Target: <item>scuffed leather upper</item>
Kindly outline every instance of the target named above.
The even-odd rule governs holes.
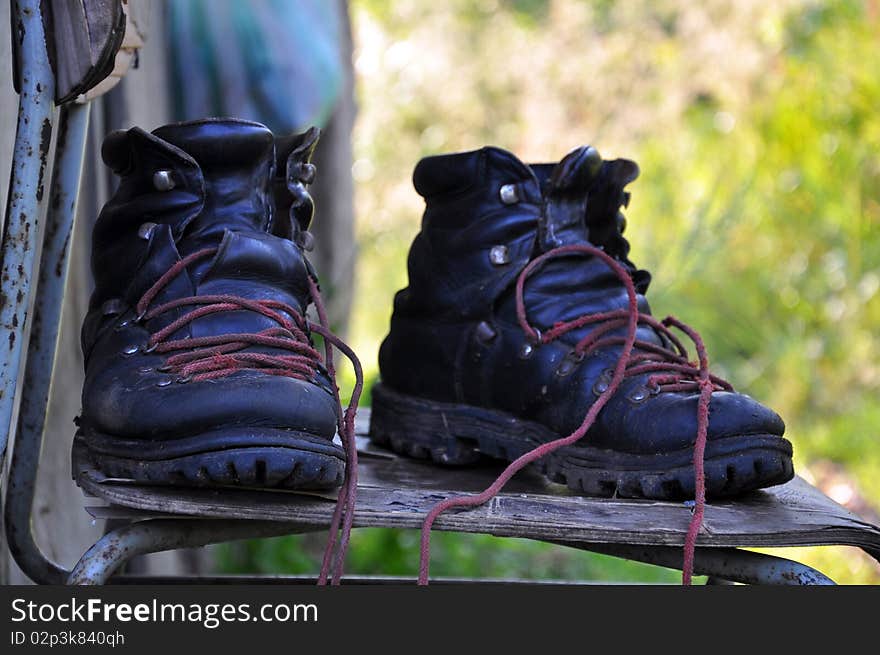
[[[82,423],[95,432],[135,438],[172,438],[235,425],[260,426],[296,429],[331,438],[335,432],[336,405],[326,373],[321,369],[312,381],[243,370],[215,380],[181,383],[160,371],[165,356],[147,352],[126,352],[147,342],[148,337],[192,308],[185,307],[137,322],[135,307],[142,295],[182,257],[206,248],[218,248],[216,254],[193,264],[169,283],[150,305],[190,296],[229,294],[254,300],[275,299],[304,313],[310,301],[307,275],[313,274],[299,242],[312,217],[312,204],[305,187],[315,173],[308,162],[318,136],[316,130],[278,140],[261,124],[230,119],[213,119],[163,126],[150,134],[139,128],[113,133],[106,138],[101,154],[120,179],[119,189],[100,214],[93,233],[92,266],[96,285],[81,335],[86,362]],[[178,330],[170,339],[256,332],[278,324],[256,312],[239,310],[207,315]],[[168,171],[174,188],[159,189],[154,178],[158,171]],[[256,352],[283,354],[269,347],[250,347]]]
[[[645,295],[651,277],[628,261],[629,245],[621,234],[625,221],[619,211],[630,197],[622,188],[637,177],[638,167],[628,160],[603,161],[592,147],[578,148],[557,164],[526,165],[507,151],[489,146],[480,150],[426,158],[414,170],[414,186],[427,202],[420,232],[413,242],[408,259],[409,286],[396,294],[390,332],[379,351],[382,382],[401,392],[440,401],[463,403],[502,410],[546,425],[563,436],[573,432],[601,391],[596,382],[616,364],[621,347],[609,347],[593,352],[573,366],[568,365],[574,346],[593,326],[572,331],[556,341],[535,347],[530,356],[523,356],[528,339],[516,320],[513,288],[518,275],[531,259],[560,245],[586,243],[600,246],[624,265],[636,285],[640,312],[651,313]],[[696,437],[697,393],[662,393],[641,399],[647,375],[627,379],[602,411],[586,439],[591,445],[632,453],[654,453],[689,447]],[[525,303],[529,324],[543,331],[560,322],[628,306],[625,286],[606,265],[594,257],[576,256],[551,260],[525,283]],[[782,434],[785,426],[775,413],[741,393],[715,392],[711,403],[709,439],[752,433]],[[664,339],[648,326],[639,326],[638,339],[666,346]],[[493,248],[506,247],[507,263],[493,262]],[[516,200],[511,203],[511,184]]]

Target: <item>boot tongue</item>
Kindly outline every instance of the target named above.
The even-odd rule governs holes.
[[[320,129],[313,127],[304,132],[276,139],[276,164],[273,183],[274,218],[272,228],[273,234],[292,240],[296,239],[301,232],[308,229],[314,213],[314,203],[306,187],[312,183],[316,168],[310,162],[320,135]]]
[[[183,236],[187,250],[211,244],[219,244],[225,230],[240,232],[266,231],[270,222],[270,202],[269,187],[274,161],[274,140],[271,131],[263,125],[244,121],[214,120],[171,125],[158,128],[153,134],[186,152],[197,162],[203,175],[206,196],[203,210],[187,226]]]
[[[547,181],[544,191],[545,204],[543,214],[539,222],[538,240],[541,251],[545,252],[564,245],[575,243],[582,243],[588,240],[589,234],[586,223],[588,193],[592,184],[602,167],[603,162],[597,150],[590,146],[582,146],[570,152],[556,165]]]
[[[626,221],[619,208],[629,205],[629,193],[624,191],[625,186],[636,179],[639,174],[639,169],[635,162],[625,159],[617,159],[609,161],[604,161],[590,188],[590,197],[586,213],[586,224],[590,241],[621,261],[626,261],[629,251],[629,243],[622,235],[625,229]]]
[[[539,225],[539,242],[542,253],[565,244],[588,242],[605,250],[621,260],[625,260],[629,250],[629,244],[621,235],[625,227],[625,221],[619,209],[628,204],[629,194],[623,188],[638,177],[639,170],[635,162],[624,159],[603,161],[594,147],[583,146],[572,151],[554,167],[544,186],[544,209]]]
[[[627,258],[629,243],[620,235],[624,226],[620,207],[627,204],[628,196],[622,189],[638,176],[638,167],[634,162],[622,159],[603,161],[596,149],[590,146],[582,146],[572,151],[553,168],[543,185],[543,205],[538,227],[538,247],[542,253],[570,244],[587,244],[599,247],[619,261],[629,272],[637,291],[639,312],[650,314],[650,308],[644,295],[651,277],[647,272],[638,270]],[[533,324],[547,328],[557,323],[577,320],[586,315],[626,309],[629,305],[626,287],[613,271],[597,257],[586,256],[575,258],[559,258],[550,261],[530,279],[526,288],[526,305]],[[638,339],[662,345],[663,341],[651,328],[642,326],[638,331]],[[588,325],[566,336],[573,343],[587,334],[594,326]],[[624,334],[622,329],[615,334]]]

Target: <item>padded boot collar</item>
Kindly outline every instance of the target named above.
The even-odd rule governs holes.
[[[266,231],[271,221],[270,181],[275,162],[274,138],[270,130],[261,124],[247,121],[212,119],[164,126],[154,130],[153,135],[186,152],[198,165],[205,189],[203,211],[186,226],[185,237],[193,246],[187,245],[180,249],[185,252],[219,242],[225,230],[242,231]]]
[[[637,166],[629,160],[603,161],[594,147],[582,146],[572,151],[558,163],[526,164],[513,154],[498,147],[422,158],[412,175],[415,188],[427,200],[421,231],[411,252],[409,270],[412,292],[405,301],[410,305],[449,311],[458,316],[484,316],[530,260],[542,253],[564,244],[591,242],[604,248],[614,244],[614,252],[632,271],[638,290],[644,294],[649,276],[625,260],[629,246],[619,233],[619,207],[628,199],[622,188],[639,174]],[[439,294],[433,279],[447,280]]]
[[[459,317],[484,316],[532,257],[536,228],[541,209],[540,185],[535,173],[512,154],[499,148],[487,147],[481,150],[429,157],[421,160],[414,171],[413,180],[416,189],[427,201],[421,232],[411,251],[409,265],[412,293],[406,302],[412,306],[424,306],[426,311],[443,311]],[[445,280],[440,294],[434,283],[436,279]]]
[[[103,214],[119,214],[112,221],[115,225],[145,218],[153,222],[170,224],[176,242],[185,237],[195,243],[219,242],[224,230],[267,231],[273,210],[269,197],[269,183],[275,168],[275,146],[272,132],[259,123],[234,119],[206,119],[163,126],[150,133],[136,127],[126,131],[117,131],[108,136],[102,149],[103,160],[122,178],[119,189]],[[97,246],[101,247],[100,234],[96,234]]]
[[[146,254],[151,232],[158,226],[168,226],[177,252],[183,256],[205,247],[218,247],[227,231],[258,235],[270,232],[304,247],[303,238],[312,216],[312,203],[306,188],[314,176],[314,168],[309,162],[319,135],[317,128],[276,140],[264,125],[244,120],[215,118],[163,126],[150,133],[136,127],[111,133],[105,140],[101,153],[105,162],[121,179],[117,191],[101,212],[93,232],[93,269],[96,285],[92,308],[109,298],[118,297],[124,292],[123,280],[131,280]]]
[[[497,147],[485,147],[479,150],[427,157],[418,162],[413,177],[414,187],[428,202],[425,228],[448,229],[467,226],[507,206],[512,212],[522,205],[535,205],[540,207],[536,228],[536,255],[569,243],[588,242],[605,247],[612,242],[612,232],[620,233],[619,208],[628,204],[629,194],[622,189],[638,177],[638,166],[630,160],[622,159],[604,161],[593,146],[582,146],[573,150],[556,164],[525,164],[511,152]],[[431,204],[447,207],[454,203],[456,212],[431,212]]]
[[[130,130],[111,133],[104,141],[101,154],[105,162],[121,179],[117,191],[103,209],[95,224],[92,242],[92,267],[95,283],[95,292],[92,297],[92,307],[108,298],[120,296],[147,253],[150,237],[156,226],[166,226],[170,229],[173,243],[181,240],[187,227],[204,210],[206,190],[201,170],[193,158],[181,149],[135,126]]]
[[[478,150],[426,157],[419,161],[413,173],[413,184],[418,193],[427,199],[436,199],[469,193],[481,187],[490,192],[493,200],[500,200],[498,182],[517,185],[529,191],[532,200],[538,200],[540,196],[539,184],[534,172],[513,154],[506,150],[496,147],[488,146]]]
[[[169,225],[176,240],[181,238],[189,222],[203,210],[205,196],[205,186],[201,171],[194,158],[183,150],[138,127],[127,130],[118,130],[107,136],[102,147],[102,159],[121,178],[119,187],[113,197],[103,210],[96,226],[95,247],[102,248],[104,231],[112,232],[143,217],[138,215],[127,219],[128,214],[136,213]]]

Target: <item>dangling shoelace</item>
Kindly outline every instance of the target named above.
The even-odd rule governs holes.
[[[519,275],[516,282],[516,311],[519,324],[525,335],[537,345],[550,343],[568,332],[595,323],[600,324],[578,342],[573,351],[577,362],[592,350],[613,345],[624,345],[607,386],[590,408],[579,427],[568,436],[545,443],[522,455],[507,466],[491,485],[479,494],[449,498],[440,502],[429,511],[422,526],[420,559],[419,584],[428,585],[430,560],[430,539],[432,526],[439,514],[456,507],[475,507],[483,504],[495,496],[512,477],[526,466],[559,449],[576,443],[585,436],[601,410],[614,395],[625,378],[651,372],[647,384],[651,393],[699,391],[697,414],[697,432],[694,447],[695,498],[693,512],[685,539],[682,581],[684,585],[691,585],[697,536],[702,526],[705,508],[705,488],[704,455],[707,437],[709,406],[713,391],[733,390],[730,384],[710,373],[707,353],[700,335],[690,327],[671,316],[661,321],[639,312],[634,284],[627,270],[603,250],[587,244],[574,244],[555,248],[532,260]],[[524,286],[529,277],[553,258],[574,255],[595,256],[605,263],[625,285],[628,297],[628,309],[586,315],[574,320],[556,324],[544,334],[529,324],[525,309]],[[675,353],[652,343],[635,339],[639,323],[649,326],[675,347]],[[696,365],[689,362],[686,349],[669,328],[675,328],[686,334],[694,343],[698,358]],[[606,336],[610,332],[626,327],[626,336]]]
[[[149,307],[162,289],[194,262],[214,256],[218,248],[207,248],[188,255],[171,266],[142,296],[136,306],[138,322],[150,320],[164,313],[184,307],[195,307],[150,336],[144,352],[172,353],[158,370],[179,375],[178,382],[211,380],[243,370],[255,370],[265,374],[311,380],[322,365],[327,369],[338,411],[337,427],[346,457],[345,478],[339,491],[317,584],[340,583],[353,522],[357,485],[357,451],[355,437],[355,415],[363,384],[362,366],[353,351],[330,331],[325,307],[316,281],[308,275],[310,297],[317,310],[319,324],[311,323],[291,305],[275,300],[252,300],[229,294],[184,297]],[[182,328],[207,315],[237,310],[250,310],[275,321],[278,325],[255,333],[234,333],[173,340],[168,338]],[[352,362],[356,380],[348,406],[343,413],[337,384],[333,355],[334,346]],[[242,352],[253,345],[287,350],[286,355]],[[309,332],[319,334],[324,340],[324,357],[311,345]]]

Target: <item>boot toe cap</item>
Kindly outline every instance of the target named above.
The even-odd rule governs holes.
[[[678,451],[692,448],[697,435],[699,394],[662,393],[635,404],[627,397],[616,397],[602,413],[598,426],[602,435],[601,440],[612,449],[642,454]],[[777,413],[745,394],[730,392],[714,392],[709,407],[707,443],[741,438],[745,441],[751,436],[782,438],[785,430],[784,422]]]
[[[267,375],[254,371],[241,371],[219,379],[181,383],[174,377],[158,373],[146,374],[129,369],[120,375],[100,375],[86,382],[83,397],[83,422],[93,430],[114,436],[162,440],[188,436],[228,426],[267,427],[295,430],[330,439],[336,432],[336,402],[329,391],[310,381],[281,376]]]

